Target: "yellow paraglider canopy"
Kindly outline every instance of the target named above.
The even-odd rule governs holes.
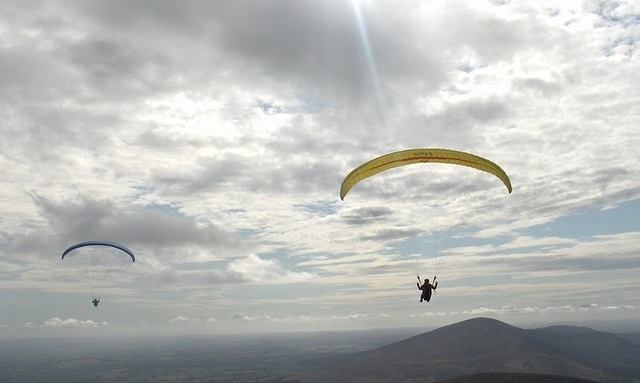
[[[416,148],[389,153],[378,157],[364,163],[356,168],[347,175],[343,181],[340,192],[340,198],[343,200],[352,187],[362,180],[381,172],[397,167],[419,163],[438,163],[455,164],[474,168],[494,175],[502,181],[510,193],[512,192],[512,187],[508,176],[501,167],[489,160],[469,153],[454,150],[433,148]]]

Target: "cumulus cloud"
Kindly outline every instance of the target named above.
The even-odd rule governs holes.
[[[121,241],[151,244],[156,246],[179,245],[189,244],[202,246],[224,248],[231,248],[239,246],[241,242],[237,236],[212,223],[199,223],[185,216],[174,213],[150,210],[134,211],[119,209],[113,202],[106,200],[96,200],[86,197],[77,198],[73,200],[55,201],[37,194],[32,194],[33,199],[42,215],[63,238],[75,239],[80,238],[99,238],[103,237],[116,238]]]
[[[170,323],[200,323],[201,321],[201,319],[197,318],[192,318],[180,315],[168,321]]]
[[[264,283],[276,283],[303,282],[313,277],[313,274],[308,272],[295,272],[287,270],[275,259],[261,259],[258,255],[252,254],[244,258],[233,261],[228,265],[228,270],[237,273],[253,281]]]
[[[107,326],[110,324],[104,321],[98,322],[91,320],[83,320],[74,318],[70,318],[62,319],[58,317],[52,317],[39,324],[32,322],[26,322],[22,327],[41,328],[94,328]]]
[[[460,311],[453,311],[448,314],[451,315],[458,315],[462,314],[467,315],[498,315],[521,314],[557,313],[575,313],[579,311],[587,312],[588,311],[603,311],[626,310],[635,310],[639,308],[633,305],[607,306],[603,307],[595,303],[591,303],[589,304],[556,306],[534,307],[527,307],[505,306],[495,308],[485,307],[481,307],[470,310]]]
[[[328,317],[328,319],[335,320],[343,320],[354,321],[367,319],[372,318],[387,318],[391,316],[385,313],[375,313],[359,312],[359,313],[344,315],[336,315]]]
[[[423,313],[417,314],[410,314],[411,319],[412,318],[417,317],[443,317],[449,315],[450,315],[450,313],[438,311],[428,311]]]
[[[199,284],[204,283],[210,285],[229,285],[250,283],[273,284],[301,283],[308,280],[315,275],[309,272],[299,272],[288,270],[276,259],[264,259],[254,253],[228,262],[217,262],[213,268],[210,264],[205,264],[202,269],[190,270],[181,270],[179,265],[177,268],[165,265],[157,265],[147,274],[156,280],[177,287],[182,283],[186,282]]]
[[[209,284],[217,285],[220,284],[231,284],[244,283],[248,282],[252,280],[251,274],[244,272],[235,270],[229,265],[226,270],[212,270],[203,272],[204,280]]]
[[[96,280],[123,303],[163,302],[157,310],[216,303],[218,318],[228,318],[242,306],[244,322],[329,319],[365,323],[381,299],[362,301],[362,288],[376,292],[406,317],[415,312],[399,303],[398,287],[417,267],[436,268],[442,277],[466,292],[485,287],[475,310],[457,301],[449,311],[469,315],[512,314],[619,313],[636,304],[640,187],[638,116],[638,44],[638,8],[633,1],[542,4],[511,2],[430,2],[408,0],[400,7],[381,1],[206,2],[187,0],[180,2],[3,2],[0,6],[0,168],[0,284],[11,305],[0,316],[3,323],[25,323],[32,315],[23,300],[41,299],[55,291],[67,303]],[[507,194],[485,173],[443,166],[427,173],[425,163],[385,173],[394,181],[379,189],[371,176],[341,202],[338,187],[346,174],[364,161],[384,153],[417,146],[453,148],[482,155],[502,166],[512,179],[513,193]],[[70,244],[90,239],[122,242],[140,256],[129,270],[117,273],[60,261],[59,253]],[[552,300],[538,291],[557,294],[560,278],[564,279],[562,294],[574,298],[596,289],[591,282],[605,279],[616,300],[595,307],[563,304],[580,300]],[[177,321],[205,318],[186,310],[164,315]],[[281,303],[307,314],[279,316]],[[244,284],[265,286],[258,300]],[[512,301],[514,288],[532,299]],[[324,304],[307,308],[309,295]],[[506,307],[492,308],[496,299]]]
[[[193,325],[202,323],[206,323],[210,324],[216,322],[216,319],[212,317],[205,318],[195,317],[190,317],[182,315],[179,315],[175,317],[167,321],[169,322],[166,323],[175,324],[191,324]]]
[[[232,320],[239,321],[245,321],[249,322],[254,321],[271,321],[272,319],[270,316],[266,315],[250,316],[243,313],[234,313],[231,317]]]
[[[300,323],[311,322],[340,321],[359,321],[380,318],[390,318],[391,316],[385,313],[371,313],[363,312],[341,315],[311,315],[307,314],[291,315],[280,315],[276,316],[264,315],[255,315],[253,316],[238,312],[233,314],[230,318],[235,321],[251,322],[255,321],[274,322],[281,322]]]

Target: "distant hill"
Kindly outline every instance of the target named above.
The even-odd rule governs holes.
[[[306,372],[287,378],[284,382],[434,382],[469,375],[492,373],[541,374],[578,378],[595,381],[618,382],[631,382],[640,378],[640,345],[612,334],[596,331],[585,327],[555,326],[531,330],[525,330],[490,318],[476,318],[447,326],[369,351],[322,360],[309,367]]]
[[[640,332],[635,332],[637,333],[632,333],[616,334],[619,336],[632,342],[640,344]]]
[[[476,374],[440,381],[435,383],[595,383],[595,381],[563,376],[539,374],[509,373],[485,373],[483,374]]]

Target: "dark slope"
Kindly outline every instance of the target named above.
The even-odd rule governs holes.
[[[526,373],[568,376],[597,381],[623,382],[640,377],[640,346],[614,335],[576,327],[550,327],[545,329],[525,330],[489,318],[476,318],[454,324],[370,351],[344,356],[337,360],[327,360],[313,368],[307,373],[291,377],[289,381],[312,382],[428,382],[481,373]]]
[[[591,329],[567,326],[554,326],[530,331],[541,341],[548,345],[550,350],[555,349],[557,354],[561,354],[582,364],[588,365],[613,377],[617,376],[633,378],[640,378],[640,345],[614,334],[596,331]]]
[[[595,383],[595,381],[563,376],[548,375],[542,374],[494,373],[486,373],[484,374],[478,374],[449,379],[437,382],[438,383]]]
[[[629,333],[617,334],[618,336],[622,338],[630,341],[637,344],[640,344],[640,332],[635,332],[637,333]]]

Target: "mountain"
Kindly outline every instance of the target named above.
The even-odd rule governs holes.
[[[563,376],[540,374],[510,373],[485,373],[483,374],[476,374],[440,381],[436,383],[595,383],[595,381]]]
[[[522,329],[490,318],[475,318],[447,326],[372,350],[318,361],[305,372],[285,379],[287,382],[431,382],[469,375],[489,373],[543,374],[578,378],[588,380],[614,382],[629,382],[640,379],[640,345],[612,334],[596,331],[585,327],[555,326],[530,330]]]
[[[635,343],[640,344],[640,332],[635,332],[637,333],[630,333],[616,334],[619,336],[627,340],[631,341]]]

